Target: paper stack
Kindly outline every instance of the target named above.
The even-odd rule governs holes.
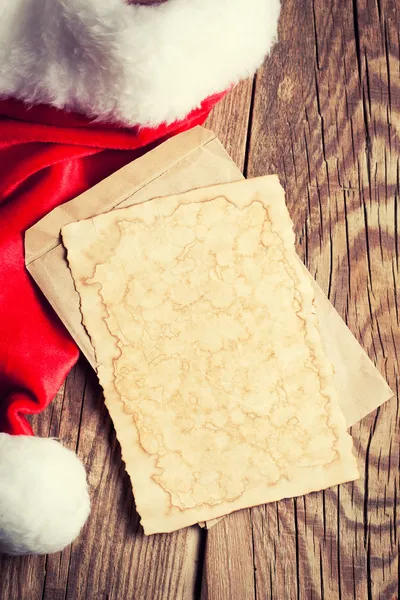
[[[300,260],[294,255],[293,236],[281,189],[275,176],[250,182],[248,187],[220,188],[216,197],[210,188],[176,196],[195,188],[241,180],[242,175],[213,133],[200,127],[174,137],[43,218],[26,233],[25,248],[27,268],[93,367],[97,366],[92,342],[96,348],[99,374],[120,442],[146,532],[170,530],[198,521],[211,527],[221,515],[251,505],[328,486],[357,476],[351,446],[337,405],[338,401],[348,428],[390,398],[393,393]],[[76,281],[77,293],[59,231],[68,223],[84,222],[63,231]],[[226,285],[243,304],[232,303]],[[91,338],[82,324],[81,303],[86,322]],[[329,366],[334,365],[333,386]],[[193,230],[201,241],[194,243]],[[180,360],[186,351],[190,360]],[[319,326],[314,315],[313,295]]]
[[[321,489],[358,478],[356,461],[334,386],[332,369],[322,347],[312,287],[295,254],[294,235],[283,192],[276,175],[194,190],[178,195],[155,199],[64,226],[61,233],[72,275],[80,297],[82,317],[95,351],[98,375],[119,439],[145,533],[169,532],[201,521],[214,519],[239,509]]]

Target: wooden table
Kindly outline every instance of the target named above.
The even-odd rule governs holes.
[[[174,533],[145,538],[140,530],[128,479],[121,461],[120,450],[95,377],[83,359],[70,374],[49,410],[34,422],[38,435],[59,437],[65,445],[77,451],[87,468],[93,501],[91,517],[78,541],[61,553],[49,557],[0,558],[0,600],[187,600],[197,598],[204,600],[322,599],[397,600],[399,572],[399,405],[395,398],[351,429],[361,472],[360,481],[323,492],[239,512],[224,519],[208,532],[194,527]],[[398,390],[400,343],[399,313],[400,141],[400,0],[283,0],[278,43],[254,80],[244,82],[215,110],[208,122],[248,177],[277,171],[286,190],[289,209],[295,224],[300,256],[394,390]]]

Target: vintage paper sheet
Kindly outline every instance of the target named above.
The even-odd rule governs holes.
[[[82,324],[78,297],[66,260],[65,250],[61,243],[60,229],[68,223],[88,218],[116,208],[123,208],[149,200],[155,197],[180,193],[199,187],[240,180],[243,176],[214,134],[201,126],[170,139],[145,155],[137,159],[76,198],[56,208],[26,232],[25,241],[26,267],[91,364],[95,367],[94,352],[88,335]],[[349,428],[391,397],[393,393],[383,378],[329,301],[299,259],[305,274],[313,286],[324,349],[334,367],[334,380],[339,393],[339,402]]]
[[[122,449],[145,534],[170,531],[201,521],[211,520],[238,509],[313,491],[358,478],[357,468],[345,422],[340,410],[330,367],[322,348],[315,311],[313,289],[296,255],[292,227],[277,177],[273,176],[196,190],[182,195],[157,199],[65,226],[62,234],[75,284],[80,296],[83,319],[95,351],[99,376]]]

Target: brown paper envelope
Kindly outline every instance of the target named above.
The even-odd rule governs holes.
[[[82,324],[78,298],[65,257],[65,252],[60,239],[60,230],[63,225],[108,211],[117,207],[121,208],[145,201],[155,197],[178,193],[199,187],[239,180],[243,176],[212,132],[197,126],[191,131],[178,135],[120,170],[73,200],[55,209],[26,232],[25,239],[26,264],[29,271],[93,367],[95,367],[93,348]],[[317,309],[325,350],[335,369],[335,380],[340,396],[342,411],[350,427],[394,395],[392,391],[309,273],[314,284]]]
[[[192,130],[174,137],[144,156],[131,163],[75,199],[56,208],[28,230],[25,235],[25,260],[27,268],[59,316],[90,363],[95,368],[94,353],[88,336],[81,322],[78,294],[75,290],[65,257],[65,250],[61,243],[60,232],[61,227],[72,221],[76,221],[105,212],[117,207],[121,208],[148,200],[154,197],[178,193],[206,185],[242,180],[243,176],[212,132],[198,126]]]
[[[81,311],[95,351],[98,374],[132,482],[136,504],[146,534],[172,531],[204,520],[208,521],[240,509],[307,493],[359,478],[351,440],[339,404],[332,371],[322,345],[315,308],[315,295],[311,281],[295,251],[295,238],[283,191],[276,174],[214,186],[197,188],[183,194],[163,197],[65,225],[61,231],[70,269],[81,300]],[[275,354],[291,361],[290,374],[284,361],[270,362]],[[232,348],[232,327],[239,337]],[[119,420],[121,404],[128,419]],[[129,323],[125,317],[132,312],[134,319]]]
[[[65,224],[118,208],[126,207],[156,197],[183,192],[198,187],[239,180],[244,177],[213,133],[201,127],[196,127],[169,140],[152,151],[123,168],[73,200],[55,209],[27,231],[25,237],[25,260],[27,268],[58,315],[90,363],[95,368],[94,353],[88,336],[82,324],[78,296],[66,261],[65,250],[61,243],[60,230]],[[335,369],[335,383],[338,390],[341,407],[349,428],[394,395],[392,391],[307,270],[314,285],[317,309],[324,348]],[[216,520],[207,523],[208,528],[214,524]]]
[[[25,238],[26,266],[38,285],[93,367],[95,367],[93,348],[82,324],[78,297],[65,257],[65,251],[60,238],[60,228],[70,222],[81,220],[113,209],[125,207],[157,197],[183,192],[194,188],[240,180],[243,176],[212,132],[197,126],[191,131],[178,135],[120,170],[78,197],[55,209],[26,232]],[[307,270],[313,282],[316,298],[316,304],[325,351],[335,370],[335,383],[338,389],[341,408],[349,428],[394,395],[392,391]]]

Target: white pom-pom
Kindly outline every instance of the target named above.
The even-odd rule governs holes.
[[[83,465],[75,454],[54,440],[27,436],[11,436],[0,432],[0,551],[11,554],[40,554],[57,552],[72,542],[78,535],[90,512],[90,505],[86,475]]]

